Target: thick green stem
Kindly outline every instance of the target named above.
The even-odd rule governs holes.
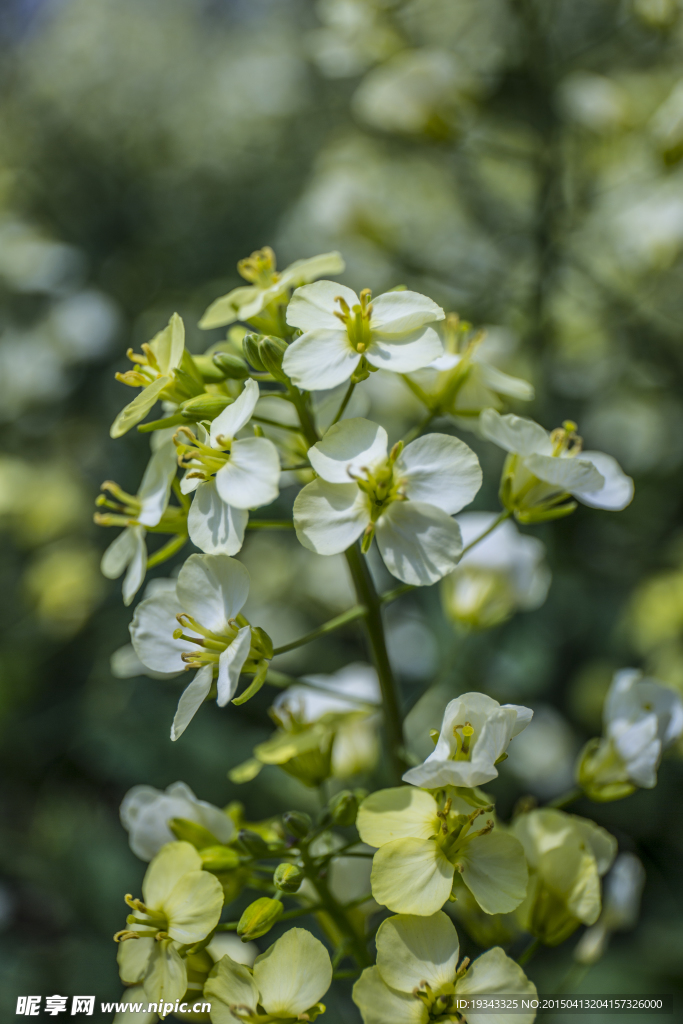
[[[283,654],[313,641],[318,638],[327,634],[365,615],[366,611],[365,606],[357,605],[343,613],[330,620],[314,630],[300,638],[275,649],[273,655]]]
[[[290,383],[288,390],[292,401],[296,409],[304,436],[309,445],[314,445],[319,439],[319,437],[307,406],[305,397],[299,389]]]
[[[390,663],[387,650],[381,610],[381,600],[374,584],[367,562],[358,545],[354,543],[345,553],[359,604],[365,607],[364,623],[381,689],[384,713],[384,720],[391,762],[391,768],[394,785],[400,784],[402,776],[407,767],[403,759],[403,748],[404,744],[400,696]]]

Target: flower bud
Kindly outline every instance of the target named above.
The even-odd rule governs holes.
[[[332,822],[341,827],[348,827],[355,823],[358,810],[358,802],[354,794],[348,790],[343,790],[335,795],[329,802],[328,806],[330,811]]]
[[[259,336],[254,333],[247,333],[244,337],[242,344],[245,356],[248,361],[257,371],[264,372],[265,367],[261,360],[259,353]]]
[[[199,850],[209,847],[220,845],[219,840],[210,831],[200,824],[193,821],[181,818],[173,818],[168,823],[169,828],[178,840],[189,842]]]
[[[267,336],[260,339],[258,346],[258,353],[261,360],[267,371],[277,380],[284,382],[288,380],[287,376],[282,370],[282,364],[284,355],[287,350],[287,346],[285,342],[280,339],[271,336]]]
[[[222,373],[225,378],[234,379],[244,379],[250,374],[247,366],[243,359],[236,355],[226,352],[218,352],[213,355],[212,360],[215,365]]]
[[[585,745],[578,758],[576,768],[576,781],[585,794],[594,802],[608,802],[621,799],[632,794],[636,788],[629,778],[626,766],[611,739],[607,738],[600,739],[594,738]]]
[[[279,919],[283,912],[283,906],[280,901],[266,897],[262,897],[253,902],[243,913],[237,927],[237,935],[246,943],[267,933]]]
[[[268,845],[261,835],[248,829],[240,829],[238,835],[240,841],[251,856],[256,859],[266,857],[270,854]]]
[[[219,383],[225,379],[226,374],[222,369],[219,364],[215,362],[211,355],[194,355],[193,358],[195,365],[205,383]],[[245,368],[245,376],[246,374],[246,366]]]
[[[273,658],[273,644],[271,639],[264,629],[260,627],[252,627],[252,649],[254,649],[263,657],[269,660]]]
[[[180,410],[184,419],[194,422],[205,419],[212,420],[222,412],[232,401],[228,396],[209,394],[203,394],[188,400],[181,405]]]
[[[204,847],[200,852],[204,869],[211,872],[221,872],[233,870],[239,866],[240,862],[239,855],[235,849],[221,845]]]
[[[300,868],[294,864],[288,863],[280,863],[276,869],[273,876],[273,882],[276,887],[281,890],[288,893],[294,893],[298,891],[304,878],[304,874]]]
[[[283,814],[283,820],[288,832],[297,838],[304,838],[310,831],[312,827],[312,820],[310,816],[304,812],[290,811]]]

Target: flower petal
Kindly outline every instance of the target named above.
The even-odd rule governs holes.
[[[217,685],[217,704],[221,707],[225,706],[234,695],[237,688],[241,671],[249,655],[251,643],[251,629],[248,625],[240,628],[235,639],[221,654],[219,658]]]
[[[295,500],[293,510],[294,525],[298,539],[303,546],[321,555],[333,555],[346,550],[363,532],[370,520],[367,498],[356,484],[331,484],[319,479],[307,485],[300,491]]]
[[[118,944],[117,953],[117,959],[120,977],[125,984],[137,984],[143,979],[148,967],[151,954],[156,940],[151,937],[138,937],[140,938],[126,940]]]
[[[433,835],[439,830],[440,822],[437,816],[437,805],[432,795],[422,790],[407,786],[401,786],[377,791],[366,798],[360,806],[356,825],[362,840],[371,846],[380,847],[396,839],[408,837],[426,839]]]
[[[171,729],[170,737],[172,741],[176,742],[183,733],[198,710],[209,694],[213,679],[213,670],[211,665],[205,665],[200,669],[181,695]]]
[[[402,914],[385,920],[380,927],[376,937],[377,953],[377,964],[383,980],[392,988],[401,992],[410,993],[423,982],[427,982],[435,990],[452,983],[455,976],[459,951],[458,937],[453,923],[445,913],[441,911],[429,917]]]
[[[280,938],[255,960],[253,972],[260,994],[260,1001],[267,1013],[284,1017],[297,1017],[318,1002],[327,991],[332,981],[332,967],[329,955],[323,944],[306,930],[301,928],[292,928]]]
[[[556,457],[544,455],[532,454],[524,458],[524,464],[526,468],[544,482],[557,486],[564,491],[582,490],[594,492],[599,491],[603,485],[604,479],[593,464],[587,460],[583,460],[580,455],[576,457]]]
[[[496,394],[509,396],[524,401],[531,401],[535,396],[535,388],[525,380],[511,376],[491,364],[477,360],[475,364],[484,385]]]
[[[493,408],[482,410],[479,420],[479,431],[487,439],[509,452],[526,456],[534,454],[552,455],[552,444],[548,432],[540,425],[529,419],[509,414],[502,416]]]
[[[373,331],[369,348],[365,354],[369,363],[376,367],[398,373],[410,373],[427,365],[443,353],[443,345],[438,333],[434,328],[427,326],[405,334],[386,334]]]
[[[429,1018],[428,1009],[422,1001],[410,995],[394,991],[384,983],[378,968],[376,966],[365,969],[353,988],[353,1000],[360,1012],[364,1024],[385,1024],[389,1021],[393,1024],[428,1024]]]
[[[233,439],[237,434],[250,420],[259,398],[259,384],[252,379],[248,379],[244,385],[243,391],[233,403],[229,405],[212,421],[210,429],[210,440],[211,446],[217,448],[222,447],[216,439],[223,437],[229,440]]]
[[[136,1004],[146,1006],[147,1002],[144,989],[140,984],[125,989],[118,1004],[119,1008],[111,1024],[156,1024],[158,1018],[157,1014],[153,1009],[150,1013],[147,1009],[133,1009],[129,1004]],[[120,943],[118,949],[135,944],[133,942]]]
[[[165,328],[156,334],[150,343],[150,347],[156,357],[160,372],[164,375],[168,375],[180,365],[185,345],[185,335],[184,322],[178,314],[174,312]]]
[[[101,572],[107,579],[117,579],[121,574],[135,556],[136,550],[139,545],[140,534],[144,537],[145,530],[141,527],[127,527],[112,541],[103,554],[100,565]]]
[[[141,511],[137,518],[139,523],[149,528],[157,525],[168,504],[172,482],[175,477],[178,466],[175,446],[170,439],[153,452],[144,474],[137,496],[141,503]]]
[[[632,478],[626,475],[614,458],[602,452],[582,451],[580,455],[581,460],[592,463],[604,480],[603,486],[594,490],[589,490],[585,488],[574,488],[573,495],[586,505],[590,507],[616,511],[624,509],[632,500],[634,493],[634,484]]]
[[[473,500],[482,485],[482,471],[476,454],[461,440],[444,434],[433,433],[422,436],[408,445],[396,461],[396,474],[406,479],[406,495],[409,500],[427,503],[451,515],[459,511]]]
[[[343,273],[345,269],[345,262],[341,254],[337,250],[327,253],[295,261],[286,268],[280,275],[279,284],[283,287],[297,287],[326,275]],[[342,287],[337,284],[336,288]]]
[[[225,295],[218,298],[207,308],[199,323],[200,329],[206,330],[230,324],[238,319],[242,319],[241,314],[244,307],[251,305],[257,307],[245,311],[251,316],[260,312],[259,301],[262,297],[262,291],[254,286],[245,285],[235,288]]]
[[[462,867],[462,878],[481,908],[488,914],[508,913],[520,905],[526,895],[528,880],[528,871],[522,844],[513,836],[495,829],[491,833],[473,838],[456,855]]]
[[[168,919],[168,933],[176,941],[183,944],[189,944],[201,941],[214,929],[220,918],[224,900],[223,889],[216,876],[203,870],[197,870],[185,874],[177,883],[164,902],[164,910]]]
[[[187,989],[187,974],[186,961],[181,958],[175,944],[169,940],[156,942],[151,955],[147,973],[143,983],[144,994],[149,1002],[173,1004],[184,995]]]
[[[197,648],[186,640],[174,639],[173,634],[178,625],[176,616],[183,610],[174,591],[164,591],[144,599],[137,607],[129,628],[132,642],[135,652],[145,666],[155,671],[167,673],[184,671],[185,667],[181,654]]]
[[[220,634],[226,633],[229,628],[229,621],[239,614],[248,597],[249,587],[249,575],[246,569],[239,561],[226,555],[203,555],[193,554],[186,561],[179,572],[176,590],[178,600],[183,611],[187,612],[207,629]]]
[[[241,549],[248,520],[248,511],[241,509],[237,509],[223,502],[218,493],[214,479],[200,484],[197,490],[188,515],[188,530],[191,541],[205,553],[234,555]]]
[[[165,901],[182,877],[190,872],[199,872],[202,867],[201,858],[194,846],[187,842],[177,841],[166,844],[152,860],[146,872],[142,886],[143,899],[145,904],[153,910],[160,909]]]
[[[387,335],[408,333],[433,322],[445,320],[444,310],[428,297],[410,290],[385,292],[372,301],[371,330]]]
[[[288,324],[305,332],[318,329],[334,331],[339,331],[340,320],[335,316],[335,312],[341,312],[341,308],[336,301],[337,297],[342,297],[350,308],[360,303],[360,299],[350,288],[328,280],[321,280],[296,289],[288,306],[286,318]]]
[[[133,527],[129,529],[135,538],[135,550],[128,566],[128,570],[123,583],[122,592],[124,605],[128,607],[143,583],[147,567],[147,549],[145,539],[146,532],[144,527]]]
[[[250,509],[269,504],[277,498],[279,493],[280,463],[277,450],[272,441],[262,437],[252,437],[233,441],[229,461],[216,474],[216,486],[221,499],[228,504],[239,509]]]
[[[347,484],[356,477],[365,475],[364,470],[387,458],[388,438],[384,428],[369,420],[361,418],[351,418],[332,425],[322,439],[308,451],[308,457],[316,473],[324,480],[330,483]]]
[[[403,838],[383,845],[375,854],[371,877],[372,892],[376,901],[397,913],[430,916],[442,908],[451,893],[454,869],[434,840]]]
[[[259,994],[251,972],[247,967],[237,963],[228,955],[224,955],[215,965],[211,971],[204,987],[204,997],[211,1001],[211,1018],[214,1024],[235,1024],[236,1019],[230,1008],[235,1005],[246,1008],[255,1015],[259,1000]]]
[[[462,552],[462,541],[458,523],[440,509],[427,503],[411,501],[397,502],[392,503],[378,521],[376,532],[377,543],[384,562],[391,573],[405,583],[424,587],[433,584],[455,568]]]
[[[337,328],[331,329],[316,329],[308,331],[290,344],[283,358],[283,369],[295,384],[306,390],[327,390],[335,387],[349,379],[360,362],[361,356],[351,345],[346,330]]]
[[[466,997],[498,993],[534,999],[537,994],[535,986],[526,976],[520,966],[507,956],[500,947],[494,947],[475,960],[463,978],[457,983],[456,995]],[[465,1015],[466,1024],[509,1024],[509,1014],[492,1012],[468,1010]],[[532,1024],[536,1014],[535,1009],[525,1013],[514,1013],[515,1024]]]
[[[117,416],[110,429],[110,437],[115,438],[120,437],[143,419],[157,401],[160,393],[170,381],[170,377],[162,376],[143,389]]]

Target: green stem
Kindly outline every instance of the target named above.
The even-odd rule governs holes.
[[[383,700],[384,720],[388,743],[393,781],[398,786],[407,767],[403,759],[403,733],[400,696],[388,656],[381,610],[381,600],[377,592],[366,560],[357,543],[347,549],[345,553],[359,605],[365,606],[364,624],[373,659],[378,675]]]
[[[380,600],[383,604],[392,602],[393,601],[404,594],[412,590],[416,589],[416,586],[411,584],[404,584],[380,596]]]
[[[535,954],[541,946],[542,944],[540,939],[534,938],[518,958],[516,962],[521,966],[524,966]]]
[[[147,558],[147,570],[162,563],[171,557],[184,546],[188,539],[188,534],[182,534],[173,538]]]
[[[313,641],[361,617],[365,616],[366,612],[366,607],[357,605],[332,619],[300,638],[282,646],[274,649],[273,656],[286,653],[297,648]]]
[[[491,533],[504,521],[508,519],[512,515],[511,511],[507,510],[500,513],[490,526],[464,548],[462,554],[463,556],[472,549]]]
[[[351,398],[355,388],[356,383],[352,381],[350,383],[338,410],[333,420],[331,425],[336,424],[341,418]]]
[[[373,965],[373,959],[368,950],[363,936],[358,934],[343,907],[339,905],[330,892],[326,880],[320,877],[307,849],[302,848],[301,855],[305,871],[307,876],[316,890],[320,900],[321,910],[328,914],[344,937],[348,940],[349,951],[356,960],[360,968]]]
[[[430,413],[419,423],[408,432],[403,439],[403,444],[406,445],[421,435],[438,415],[435,411],[430,411]]]
[[[561,795],[548,803],[548,807],[559,809],[566,807],[577,800],[583,795],[583,791],[578,787],[574,787],[574,788]]]
[[[256,520],[250,519],[247,525],[247,529],[293,529],[293,522],[290,520]]]
[[[309,445],[314,445],[319,439],[316,429],[307,407],[305,397],[296,386],[289,384],[288,390],[298,415],[304,436]]]

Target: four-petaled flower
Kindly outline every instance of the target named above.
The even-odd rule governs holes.
[[[502,705],[486,695],[471,691],[449,702],[445,710],[441,730],[434,750],[422,765],[409,769],[403,776],[404,781],[423,788],[434,789],[446,786],[476,787],[492,780],[499,775],[495,764],[505,759],[507,748],[512,738],[522,732],[533,718],[533,712],[526,707],[515,705]]]
[[[426,1024],[430,1021],[454,1021],[463,1018],[470,1024],[499,1024],[500,1012],[474,1008],[463,1013],[463,1000],[483,995],[534,998],[537,991],[520,966],[507,956],[500,947],[491,948],[472,963],[466,957],[458,968],[459,944],[456,928],[444,912],[440,911],[429,917],[402,914],[386,919],[377,932],[377,964],[366,969],[354,986],[353,997],[365,1024]],[[514,1013],[517,1024],[532,1024],[536,1011]]]
[[[118,961],[122,980],[129,984],[142,983],[148,1002],[173,1002],[185,995],[188,985],[185,957],[189,948],[205,939],[215,928],[219,920],[224,900],[222,887],[216,876],[204,871],[201,858],[194,846],[186,842],[171,842],[162,847],[148,867],[142,886],[143,900],[126,896],[126,902],[133,912],[127,919],[127,927],[114,937],[119,942]]]
[[[529,523],[561,517],[571,512],[577,507],[572,497],[593,508],[617,511],[625,508],[633,498],[634,489],[632,479],[625,475],[614,458],[602,452],[583,451],[574,424],[567,420],[563,426],[550,433],[534,421],[509,414],[502,416],[494,409],[485,409],[479,419],[479,430],[483,436],[508,452],[501,481],[500,496],[505,507],[513,512],[520,522]]]
[[[305,332],[288,347],[283,360],[283,369],[295,384],[307,390],[324,390],[333,388],[351,378],[362,379],[370,369],[385,369],[404,374],[424,366],[443,353],[443,345],[433,324],[444,319],[444,311],[428,297],[411,291],[394,291],[383,294],[371,301],[369,289],[362,291],[360,296],[347,287],[330,281],[319,281],[296,290],[287,309],[287,324]]]
[[[453,790],[440,790],[435,795],[412,787],[398,787],[375,792],[365,799],[359,808],[357,827],[362,840],[378,850],[374,858],[371,878],[373,895],[377,902],[398,913],[431,915],[441,908],[451,895],[456,870],[486,914],[507,913],[519,906],[527,892],[527,869],[521,845],[513,836],[503,831],[489,818],[481,829],[471,830],[477,818],[493,809],[491,804],[474,808]]]
[[[255,321],[271,303],[285,303],[288,291],[324,275],[342,273],[346,267],[340,253],[334,251],[307,259],[297,260],[280,273],[276,271],[275,255],[271,247],[264,247],[238,263],[238,272],[251,284],[236,288],[213,302],[205,312],[199,324],[200,328],[207,329],[223,326],[239,321]],[[280,325],[267,323],[262,326],[269,328]]]
[[[663,752],[683,734],[683,702],[674,690],[651,679],[644,679],[642,673],[635,669],[625,669],[616,673],[604,704],[604,738],[588,741],[579,762],[578,782],[593,800],[608,801],[629,795],[636,787],[653,788],[657,782],[657,771]]]
[[[138,605],[130,629],[132,643],[136,653],[145,666],[157,672],[172,673],[194,668],[200,669],[181,696],[171,731],[171,740],[178,739],[210,692],[216,676],[216,698],[219,706],[224,706],[233,698],[242,670],[264,677],[273,650],[265,633],[251,628],[240,612],[248,597],[250,575],[241,563],[225,555],[195,555],[189,557],[179,573],[175,589],[165,588],[156,591]]]
[[[402,448],[399,443],[389,454],[386,430],[369,420],[354,418],[336,423],[308,453],[310,461],[319,478],[301,490],[294,504],[294,523],[300,543],[319,554],[330,555],[344,551],[363,534],[363,546],[366,551],[374,535],[388,571],[408,584],[430,585],[456,567],[462,551],[461,531],[452,516],[471,501],[481,486],[481,469],[475,453],[460,440],[443,434],[427,434]]]
[[[269,504],[279,496],[280,463],[277,450],[272,441],[262,437],[236,437],[250,420],[259,397],[259,386],[254,380],[247,380],[240,396],[211,422],[209,433],[200,424],[197,437],[189,428],[181,428],[176,436],[180,463],[187,471],[181,483],[181,491],[186,494],[196,491],[188,516],[188,529],[191,540],[205,553],[233,555],[241,549],[248,518],[248,510]]]
[[[212,1002],[211,1017],[213,1024],[235,1024],[235,1020],[249,1022],[272,1022],[276,1024],[297,1020],[314,1021],[326,1009],[320,1001],[327,991],[332,981],[332,967],[329,955],[323,944],[305,929],[293,928],[288,931],[255,960],[253,969],[237,963],[228,954],[219,960],[211,972],[204,988],[204,995]]]

